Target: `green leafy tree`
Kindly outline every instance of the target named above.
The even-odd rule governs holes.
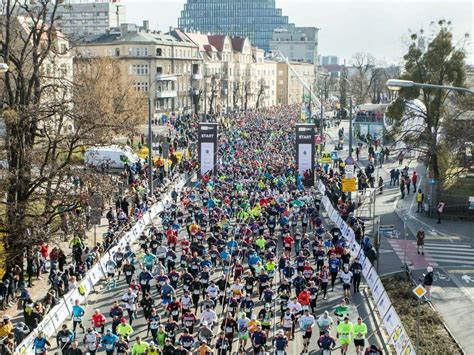
[[[444,169],[441,162],[448,139],[447,134],[453,130],[446,131],[445,127],[451,127],[452,120],[456,117],[452,109],[455,104],[454,95],[451,91],[427,88],[422,89],[414,88],[402,88],[397,99],[389,106],[387,114],[394,122],[392,134],[403,143],[405,151],[414,151],[420,153],[425,159],[431,178],[440,181],[445,178]],[[426,51],[418,46],[418,34],[412,34],[408,50],[404,57],[405,65],[400,78],[426,84],[454,86],[463,87],[465,79],[465,51],[453,45],[453,36],[449,22],[442,20],[437,23],[437,29],[434,36],[428,44]],[[415,99],[420,100],[423,105],[413,104]]]

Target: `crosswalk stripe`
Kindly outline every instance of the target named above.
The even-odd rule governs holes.
[[[461,252],[470,253],[474,253],[474,249],[464,248],[459,248],[454,246],[452,247],[444,247],[432,246],[428,244],[425,244],[424,247],[428,249],[437,250],[449,250]]]
[[[469,261],[453,259],[446,259],[436,258],[436,262],[441,262],[450,263],[461,264],[474,265],[474,261]]]
[[[474,257],[474,251],[468,252],[464,251],[448,250],[440,250],[428,248],[425,245],[425,250],[429,251],[431,255],[432,254],[441,254],[441,255],[445,254],[464,255]]]
[[[439,256],[441,258],[450,256],[445,254],[447,253],[434,254],[434,253],[430,251],[429,254],[430,252],[431,257],[437,260],[441,260],[437,257]],[[472,256],[453,256],[452,259],[454,260],[461,259],[470,260],[474,261],[474,257]]]
[[[436,243],[428,242],[430,243],[425,243],[425,246],[438,246],[450,248],[453,247],[459,247],[472,248],[472,246],[471,245],[461,244],[456,244],[440,243]]]

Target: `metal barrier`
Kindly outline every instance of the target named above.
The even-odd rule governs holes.
[[[46,314],[42,322],[19,344],[15,350],[16,354],[34,355],[33,342],[37,335],[38,331],[43,331],[46,337],[50,337],[55,336],[62,324],[68,317],[72,316],[72,307],[78,299],[82,304],[94,288],[94,286],[106,276],[105,270],[105,266],[110,257],[113,257],[119,247],[123,249],[128,243],[132,243],[140,236],[142,232],[164,208],[162,201],[159,201],[152,206],[119,241],[118,244],[106,252],[102,257],[99,262],[92,267],[81,281],[78,288],[64,295],[60,302]],[[184,187],[187,181],[182,176],[176,183],[174,187],[177,189]],[[171,199],[170,191],[161,199]]]

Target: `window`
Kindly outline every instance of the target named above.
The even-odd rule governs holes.
[[[149,88],[149,86],[148,82],[135,82],[134,84],[134,88],[137,92],[138,91],[148,92]]]
[[[148,56],[148,48],[130,48],[130,54],[133,56]]]
[[[161,57],[162,55],[162,49],[160,48],[156,48],[156,56],[157,56]]]
[[[120,48],[115,48],[115,56],[120,56]]]
[[[157,74],[163,74],[163,68],[161,67],[157,67],[156,70]]]
[[[132,74],[137,75],[148,75],[149,73],[149,68],[148,64],[133,64],[132,67]]]
[[[195,74],[199,74],[199,65],[197,64],[192,64],[192,73]]]

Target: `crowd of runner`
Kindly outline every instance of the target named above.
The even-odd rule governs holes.
[[[318,348],[328,351],[338,348],[344,355],[352,345],[358,354],[381,354],[376,347],[367,345],[368,329],[362,318],[351,323],[348,312],[352,294],[359,292],[362,269],[356,255],[352,255],[339,229],[326,225],[320,209],[321,197],[313,187],[305,187],[294,163],[294,123],[291,117],[298,117],[297,107],[281,107],[259,113],[246,113],[221,122],[218,158],[218,175],[206,174],[181,191],[173,191],[156,223],[140,236],[139,242],[118,251],[106,264],[107,281],[105,287],[111,293],[123,287],[124,293],[117,299],[110,299],[110,309],[95,309],[91,317],[86,316],[86,305],[75,302],[71,323],[64,324],[55,341],[48,340],[39,333],[33,344],[36,354],[46,353],[48,349],[56,347],[66,355],[106,351],[107,355],[191,354],[274,353],[280,355],[291,353],[291,342],[301,335],[304,354]],[[325,166],[316,168],[320,179],[326,184],[329,196],[346,220],[356,227],[357,221],[352,218],[353,203],[338,190],[338,174]],[[340,301],[334,312],[321,311],[330,293],[336,294]],[[141,328],[146,324],[146,336]],[[317,345],[310,341],[317,337]]]

